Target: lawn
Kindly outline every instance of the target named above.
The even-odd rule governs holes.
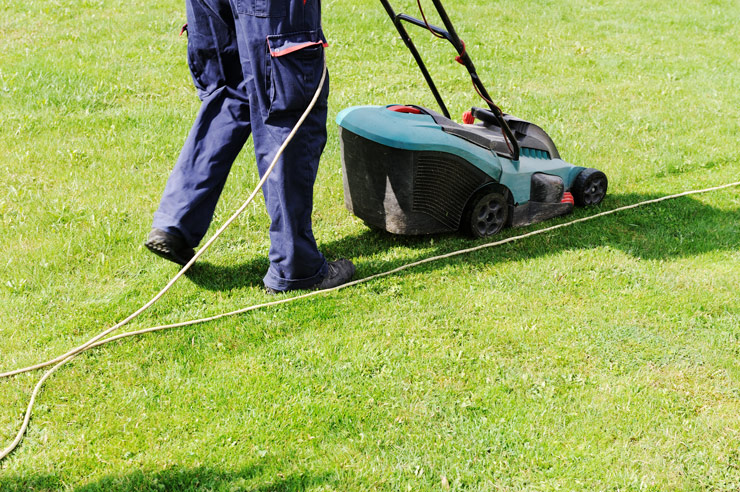
[[[200,325],[116,342],[84,354],[53,376],[41,394],[21,447],[0,464],[0,491],[321,490],[740,491],[740,188],[729,188],[630,210],[498,247],[428,264],[346,290]],[[142,244],[168,175],[199,105],[185,63],[184,6],[180,0],[113,2],[109,0],[0,1],[0,224],[0,373],[54,357],[127,316],[152,297],[178,270],[147,252]],[[508,112],[537,123],[550,133],[566,161],[603,170],[610,178],[610,193],[599,208],[576,210],[575,218],[670,194],[737,181],[740,173],[740,3],[736,0],[640,1],[566,0],[556,1],[447,0],[447,6],[493,98]],[[484,243],[455,235],[407,238],[371,231],[344,209],[336,113],[348,105],[406,103],[436,105],[378,1],[325,0],[323,4],[331,80],[329,139],[316,186],[314,231],[326,256],[352,258],[360,279],[422,258]],[[260,285],[267,263],[269,222],[260,197],[173,290],[127,330],[203,317],[271,300]],[[419,44],[454,115],[480,103],[450,47],[415,29]],[[12,441],[39,372],[0,381],[0,449]],[[214,219],[214,231],[241,203],[258,180],[250,145],[236,162]],[[499,234],[503,238],[546,227],[542,224]],[[400,0],[398,6],[415,15],[415,1]]]

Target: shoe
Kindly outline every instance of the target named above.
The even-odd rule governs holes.
[[[189,262],[195,254],[194,249],[188,246],[183,238],[172,234],[167,233],[159,229],[155,228],[151,230],[147,240],[144,244],[150,251],[159,256],[173,262],[183,266]]]
[[[328,269],[326,277],[319,283],[314,286],[311,290],[321,290],[333,288],[349,282],[353,276],[356,270],[355,267],[351,261],[346,259],[340,259],[328,263]]]
[[[322,281],[306,289],[309,290],[321,290],[330,289],[348,283],[351,279],[356,271],[355,267],[351,261],[346,259],[340,259],[328,263],[328,269],[327,274]],[[268,294],[279,294],[285,292],[276,290],[266,286],[265,289]]]

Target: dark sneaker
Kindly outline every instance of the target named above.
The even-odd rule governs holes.
[[[329,289],[349,282],[355,273],[355,267],[351,261],[346,259],[340,259],[328,263],[328,271],[326,277],[319,283],[314,286],[311,290],[320,290]]]
[[[333,288],[348,283],[355,273],[355,267],[351,261],[346,259],[340,259],[328,263],[328,269],[326,277],[320,282],[306,289],[309,290],[323,290]],[[269,287],[265,287],[266,292],[270,294],[278,294],[284,291],[278,291]]]
[[[145,245],[150,251],[159,256],[168,260],[184,266],[191,260],[195,253],[194,249],[189,247],[183,238],[175,235],[170,234],[155,228],[150,233]]]

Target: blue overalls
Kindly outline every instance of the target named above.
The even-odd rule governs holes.
[[[232,164],[251,133],[253,137],[259,175],[263,175],[281,145],[307,107],[320,82],[326,41],[322,32],[320,0],[187,0],[188,62],[202,105],[166,186],[159,208],[154,215],[153,227],[184,237],[189,245],[195,247],[205,235]],[[269,253],[270,266],[264,280],[266,286],[278,291],[307,288],[321,281],[327,275],[327,262],[318,249],[312,231],[313,190],[320,157],[326,142],[326,125],[329,84],[327,79],[319,101],[285,152],[264,186],[263,193],[271,222],[270,231],[271,247]]]

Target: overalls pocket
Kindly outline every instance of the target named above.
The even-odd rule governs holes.
[[[270,56],[267,59],[267,85],[270,104],[269,113],[284,112],[302,112],[307,108],[320,81],[323,71],[324,49],[327,45],[321,30],[268,36],[267,43]]]
[[[203,43],[200,35],[195,33],[189,33],[187,43],[187,60],[189,69],[195,86],[201,99],[206,96],[209,90],[209,80],[207,76],[204,56],[210,56],[212,51],[206,43]]]
[[[289,0],[236,0],[237,13],[260,17],[283,17],[287,16],[287,12]]]

